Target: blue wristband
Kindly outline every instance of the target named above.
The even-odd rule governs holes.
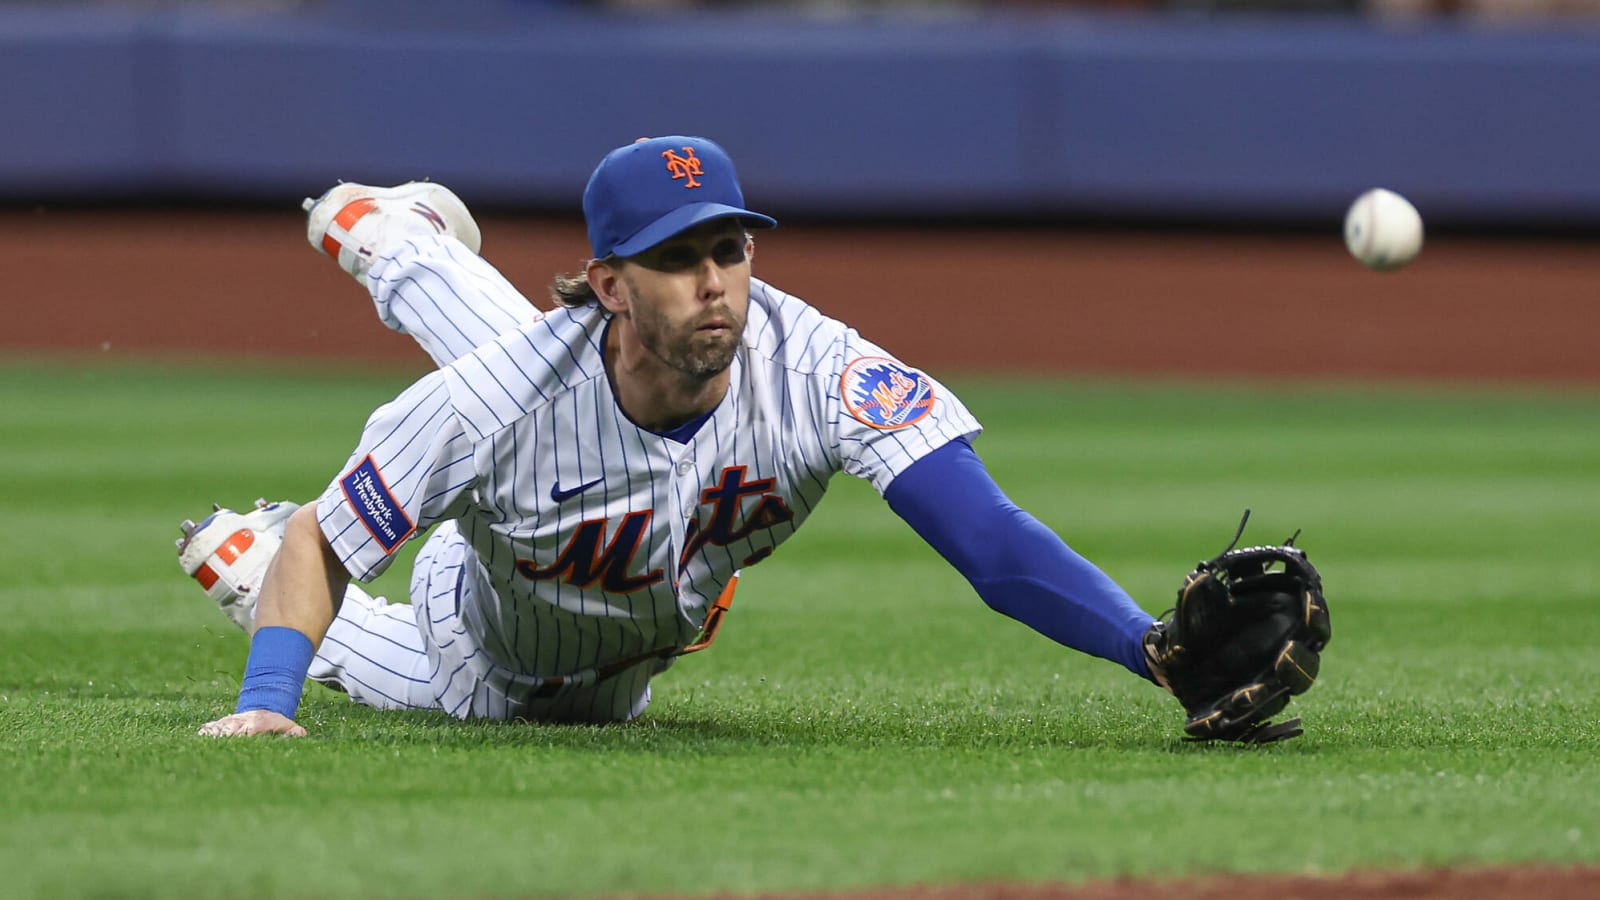
[[[279,626],[262,627],[254,634],[235,712],[270,710],[291,719],[295,716],[315,649],[309,638],[297,630]]]

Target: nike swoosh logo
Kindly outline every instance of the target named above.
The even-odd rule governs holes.
[[[602,477],[568,490],[561,490],[558,483],[553,483],[550,495],[552,501],[559,504],[571,498],[600,483],[604,480]]]

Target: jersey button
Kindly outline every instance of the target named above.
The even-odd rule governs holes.
[[[687,475],[694,467],[692,460],[682,460],[677,465],[677,472],[681,475]]]

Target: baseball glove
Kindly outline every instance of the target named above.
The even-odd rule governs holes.
[[[1302,550],[1292,545],[1299,532],[1279,546],[1258,546],[1235,549],[1250,514],[1247,510],[1232,544],[1223,553],[1199,565],[1185,577],[1175,605],[1146,634],[1144,648],[1154,679],[1176,696],[1187,712],[1186,739],[1200,741],[1223,740],[1262,744],[1303,734],[1298,717],[1274,725],[1267,720],[1284,709],[1292,696],[1310,689],[1320,670],[1320,654],[1332,634],[1319,574]]]

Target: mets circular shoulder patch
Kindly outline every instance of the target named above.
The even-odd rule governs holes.
[[[889,430],[908,426],[924,418],[932,409],[935,399],[932,381],[921,372],[887,357],[860,357],[848,364],[841,377],[841,393],[846,408],[854,418],[867,425],[880,430]]]

